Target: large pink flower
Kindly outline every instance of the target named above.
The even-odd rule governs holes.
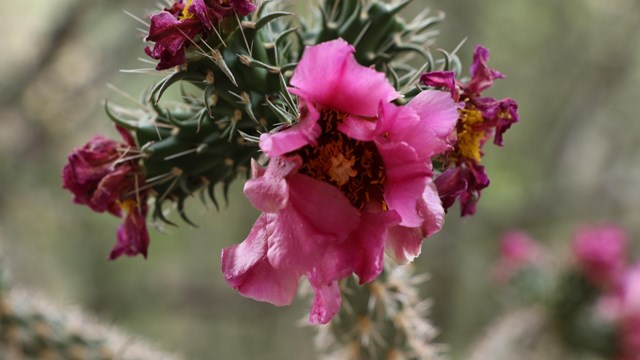
[[[263,211],[244,243],[223,250],[222,265],[227,282],[246,296],[280,305],[289,304],[293,299],[299,276],[306,275],[316,292],[310,316],[310,323],[327,323],[340,308],[339,280],[355,273],[363,284],[374,279],[382,272],[384,250],[400,262],[408,262],[419,254],[423,238],[438,231],[443,223],[444,211],[432,181],[431,159],[449,148],[446,139],[454,128],[458,117],[457,107],[447,92],[424,91],[405,106],[397,106],[389,102],[399,96],[383,74],[358,64],[354,57],[354,47],[339,39],[307,48],[291,79],[291,92],[299,96],[301,118],[299,123],[282,131],[261,136],[260,147],[271,158],[266,170],[254,163],[252,179],[246,183],[244,192],[254,206]]]

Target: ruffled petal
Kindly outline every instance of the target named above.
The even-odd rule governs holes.
[[[438,192],[434,182],[430,180],[429,183],[425,189],[421,200],[418,204],[418,211],[423,219],[422,229],[423,237],[428,237],[440,231],[444,223],[445,217],[445,212]]]
[[[322,106],[360,116],[377,116],[379,102],[390,102],[399,96],[384,74],[375,70],[358,64],[354,56],[355,48],[342,39],[337,39],[316,45],[307,47],[292,76],[291,83],[294,88],[292,92]]]
[[[271,134],[262,134],[260,138],[260,147],[263,152],[271,157],[277,157],[299,149],[309,144],[313,145],[317,144],[316,139],[321,135],[321,128],[317,123],[320,116],[318,111],[311,102],[301,99],[300,101],[301,107],[300,111],[301,115],[301,119],[299,123],[287,129]]]
[[[309,323],[314,324],[327,324],[339,310],[341,302],[341,296],[339,286],[337,280],[328,284],[316,283],[313,279],[313,275],[308,276],[314,290],[314,298],[309,317]]]
[[[431,175],[431,171],[429,165],[425,162],[419,159],[414,149],[404,143],[390,143],[386,144],[377,144],[378,149],[383,160],[386,174],[385,191],[384,197],[389,209],[394,210],[401,216],[402,220],[401,225],[411,227],[416,227],[421,225],[423,220],[418,211],[417,206],[418,202],[421,198],[428,180]]]
[[[450,95],[445,92],[434,90],[425,90],[420,93],[406,105],[415,111],[419,117],[422,125],[427,127],[443,140],[448,138],[455,128],[459,117],[458,108],[455,102],[452,100]]]
[[[406,106],[401,107],[390,103],[381,103],[378,134],[384,134],[384,136],[378,137],[377,142],[400,142],[408,144],[416,153],[421,160],[425,162],[430,162],[430,158],[449,149],[450,145],[445,139],[438,136],[432,131],[430,123],[422,120],[413,108]]]
[[[385,250],[387,254],[399,264],[405,264],[410,262],[418,256],[420,255],[423,238],[422,230],[419,227],[411,228],[403,226],[396,226],[389,229],[385,245]]]
[[[271,224],[272,230],[269,239],[268,257],[272,265],[277,268],[297,272],[306,272],[317,266],[322,259],[326,249],[330,244],[343,242],[349,234],[357,228],[360,221],[360,213],[350,203],[338,189],[328,184],[300,174],[293,174],[287,178],[290,190],[288,206],[282,209],[274,216]]]
[[[356,232],[352,235],[349,241],[353,246],[348,250],[355,255],[354,272],[358,275],[360,285],[369,282],[377,278],[382,273],[385,242],[389,228],[398,225],[401,220],[400,216],[394,211],[388,211],[376,213],[365,211],[362,214],[362,221],[360,226]]]
[[[267,260],[267,247],[269,234],[268,219],[271,215],[263,214],[258,218],[246,240],[240,244],[222,250],[222,268],[226,281],[243,295],[259,301],[265,301],[278,306],[289,305],[295,296],[299,277],[296,273],[275,269]]]
[[[289,187],[285,177],[297,169],[301,163],[301,158],[297,157],[278,157],[271,160],[266,170],[261,176],[253,178],[244,184],[244,193],[255,208],[265,212],[275,212],[287,206],[289,198]],[[257,170],[258,164],[252,163],[252,173],[259,174],[263,171]]]

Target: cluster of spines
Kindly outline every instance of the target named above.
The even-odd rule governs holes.
[[[430,49],[439,33],[432,28],[445,19],[442,12],[430,16],[430,9],[425,9],[407,24],[398,14],[415,0],[396,1],[391,4],[375,0],[356,1],[340,0],[324,0],[316,22],[321,25],[307,33],[308,41],[315,43],[341,38],[354,45],[356,49],[355,55],[358,62],[366,66],[373,66],[378,70],[386,73],[397,89],[410,88],[421,73],[433,70],[436,64]],[[446,62],[445,68],[460,68],[456,57],[442,51]],[[424,66],[416,68],[410,64],[417,57],[416,61]]]
[[[389,266],[378,279],[364,286],[358,286],[356,278],[351,278],[342,284],[343,303],[341,311],[328,325],[321,327],[316,338],[316,344],[325,359],[359,360],[364,359],[377,360],[430,360],[441,359],[444,349],[432,341],[438,333],[426,318],[431,302],[422,300],[417,287],[426,280],[426,276],[415,275],[410,266]]]
[[[146,184],[139,191],[150,190],[155,199],[154,218],[169,223],[164,214],[163,205],[166,201],[175,202],[181,218],[193,225],[184,212],[186,199],[199,192],[205,203],[207,195],[216,207],[215,185],[222,184],[225,200],[231,182],[240,174],[247,174],[250,167],[250,159],[260,156],[255,141],[262,134],[284,123],[293,123],[298,106],[287,90],[286,70],[295,66],[301,48],[293,29],[287,28],[275,20],[292,14],[280,11],[267,12],[267,6],[262,4],[249,20],[231,16],[219,23],[214,36],[194,39],[190,45],[195,51],[186,64],[167,76],[146,93],[143,100],[147,112],[142,117],[147,121],[140,121],[140,114],[127,118],[124,112],[107,105],[107,114],[118,124],[134,132],[142,153],[141,159],[145,174]],[[165,91],[176,84],[180,84],[181,103],[177,106],[163,107],[160,101]],[[185,82],[193,85],[193,89],[184,89]],[[195,91],[196,96],[188,92]]]

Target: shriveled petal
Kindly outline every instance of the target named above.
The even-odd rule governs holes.
[[[209,30],[213,30],[213,23],[210,17],[210,12],[204,0],[192,0],[191,5],[188,10],[190,13],[195,15],[198,20],[199,20],[203,27]]]
[[[360,213],[338,189],[327,183],[313,179],[305,175],[293,174],[288,177],[290,193],[288,206],[282,209],[274,216],[272,225],[273,229],[269,239],[268,258],[275,268],[298,272],[305,272],[316,266],[323,256],[325,248],[331,244],[343,242],[351,232],[357,228],[360,221]]]
[[[354,56],[355,48],[342,39],[338,39],[307,47],[292,76],[291,83],[294,88],[292,92],[322,106],[360,116],[377,116],[379,102],[390,102],[399,96],[384,74],[358,64]]]
[[[482,113],[485,123],[495,127],[494,145],[503,146],[503,135],[511,126],[513,124],[519,121],[518,110],[518,106],[515,100],[508,98],[500,100],[496,100],[490,97],[474,98],[473,103]]]
[[[188,19],[180,21],[170,12],[165,11],[151,16],[150,30],[146,40],[155,42],[153,49],[146,47],[145,52],[151,57],[160,61],[156,68],[158,70],[167,69],[185,62],[184,48],[187,44],[188,39],[196,35],[201,30],[198,19]]]
[[[403,226],[396,226],[389,229],[385,245],[385,252],[398,263],[401,264],[405,264],[410,262],[418,256],[420,255],[423,238],[422,230],[419,227],[411,228]]]
[[[117,242],[110,253],[109,260],[114,260],[123,255],[134,256],[142,254],[146,259],[150,240],[146,225],[146,211],[137,204],[132,201],[127,201],[123,207],[127,215],[126,216],[123,224],[119,226],[117,233]]]
[[[292,302],[296,292],[299,277],[296,273],[275,269],[267,260],[267,247],[269,234],[268,219],[271,215],[263,214],[258,218],[246,240],[240,244],[222,250],[222,268],[225,278],[229,285],[236,289],[244,296],[260,301],[268,302],[278,306],[288,305]]]
[[[275,212],[287,206],[289,198],[289,187],[285,178],[299,167],[301,163],[301,158],[297,157],[277,157],[272,159],[263,175],[245,182],[244,193],[254,207],[265,212]],[[256,170],[255,173],[261,173]],[[252,163],[252,168],[255,168]]]
[[[290,128],[271,134],[262,134],[260,138],[260,147],[263,152],[271,157],[277,157],[299,149],[309,144],[316,145],[316,139],[321,135],[321,128],[317,123],[320,117],[319,113],[312,103],[301,98],[300,102],[301,106],[300,110],[301,116],[300,122]]]
[[[490,68],[487,63],[489,58],[489,51],[482,46],[478,45],[475,49],[472,63],[470,71],[471,75],[471,81],[466,86],[472,93],[479,94],[493,85],[493,81],[505,77],[503,74]]]
[[[419,159],[414,149],[404,143],[390,143],[386,144],[376,144],[384,163],[386,175],[385,192],[384,197],[389,209],[394,210],[401,216],[402,220],[401,225],[411,227],[416,227],[421,225],[423,220],[419,213],[417,208],[418,202],[421,198],[428,180],[431,175],[429,165],[425,162]]]
[[[426,73],[421,76],[421,82],[425,85],[445,89],[449,91],[452,99],[457,102],[460,97],[460,91],[457,85],[454,71],[435,71],[433,72]]]
[[[241,16],[245,16],[251,13],[256,10],[256,5],[254,4],[249,0],[231,0],[230,4],[233,9]]]
[[[341,302],[341,296],[338,282],[335,281],[328,284],[314,284],[313,276],[312,274],[309,278],[314,290],[314,298],[309,317],[309,323],[314,324],[327,324],[339,310]]]
[[[419,117],[422,125],[426,126],[440,138],[444,140],[454,131],[459,117],[458,109],[456,104],[446,92],[434,90],[425,90],[420,93],[406,105],[415,111]]]

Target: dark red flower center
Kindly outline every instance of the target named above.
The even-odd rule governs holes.
[[[361,209],[367,204],[371,202],[379,204],[385,210],[386,206],[384,199],[384,185],[386,177],[383,161],[374,142],[368,141],[359,141],[349,137],[338,130],[338,126],[348,114],[330,109],[322,109],[319,122],[323,132],[317,140],[317,146],[308,145],[294,153],[302,157],[303,164],[299,172],[315,179],[330,183],[339,189],[350,201],[356,208]]]

